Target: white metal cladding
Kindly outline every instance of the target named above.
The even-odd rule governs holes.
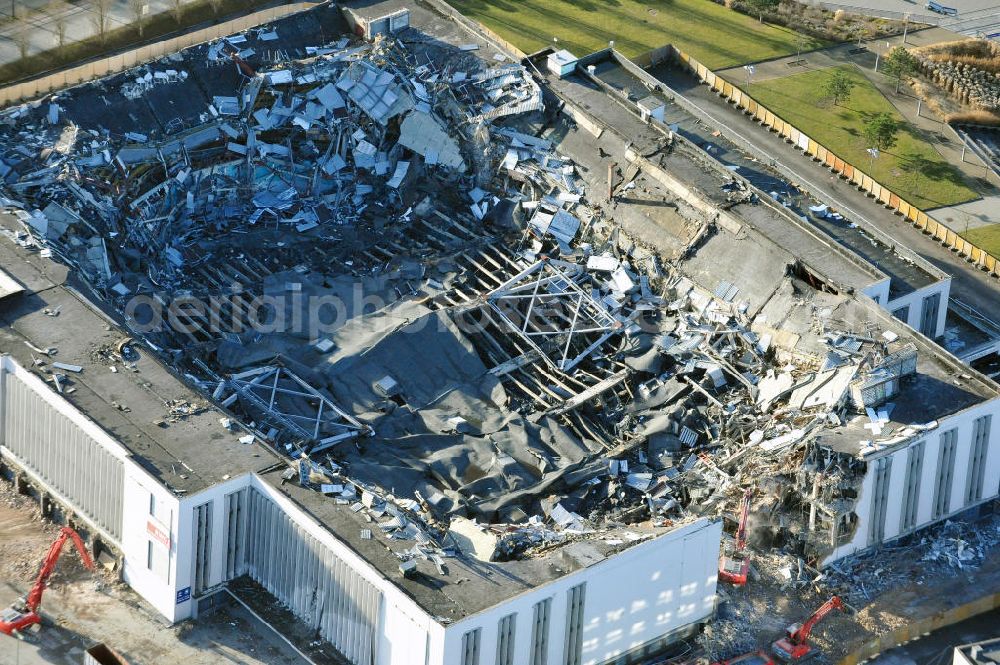
[[[382,598],[381,592],[295,522],[276,504],[257,490],[250,490],[247,514],[246,566],[248,574],[288,607],[297,616],[315,629],[355,665],[374,665]]]
[[[58,411],[20,377],[8,371],[2,371],[3,444],[17,460],[72,503],[73,507],[98,525],[120,545],[124,483],[123,461],[111,453],[66,415]]]

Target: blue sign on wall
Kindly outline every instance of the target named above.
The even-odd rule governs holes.
[[[176,596],[176,604],[180,604],[187,601],[191,599],[191,586],[183,588],[177,591]]]

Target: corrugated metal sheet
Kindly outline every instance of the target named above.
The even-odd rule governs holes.
[[[0,376],[2,383],[3,429],[3,444],[18,461],[37,475],[54,490],[65,497],[78,510],[107,532],[120,546],[124,481],[123,462],[108,451],[65,415],[57,411],[40,395],[15,374],[4,371]]]
[[[248,574],[288,607],[297,616],[315,629],[355,665],[370,665],[374,664],[382,597],[380,591],[297,524],[271,500],[256,490],[251,490],[249,497],[246,560]]]

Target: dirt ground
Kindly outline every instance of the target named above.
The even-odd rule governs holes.
[[[145,605],[139,597],[107,571],[87,572],[68,542],[42,602],[43,625],[40,631],[21,640],[0,634],[0,664],[33,665],[47,663],[80,665],[85,648],[101,641],[117,651],[134,665],[151,665],[183,663],[187,665],[212,665],[223,663],[254,665],[303,665],[304,661],[250,614],[239,606],[223,608],[199,620],[168,626]],[[42,559],[58,532],[58,527],[42,521],[34,501],[13,494],[8,483],[0,481],[0,607],[6,607],[30,588]]]
[[[768,646],[792,622],[801,621],[835,592],[850,604],[851,612],[831,614],[813,633],[812,643],[823,652],[818,662],[835,662],[862,642],[898,626],[1000,590],[1000,514],[969,524],[950,523],[918,535],[913,541],[882,548],[879,552],[845,562],[821,575],[805,567],[800,574],[795,558],[757,552],[753,559],[754,579],[743,589],[721,586],[718,618],[698,640],[712,660]],[[106,643],[136,665],[237,663],[251,665],[303,665],[305,661],[239,605],[220,609],[198,621],[169,626],[109,571],[87,572],[67,545],[41,606],[45,622],[40,632],[21,640],[0,635],[0,665],[80,664],[85,649],[98,641]],[[59,530],[41,519],[35,501],[13,493],[9,484],[0,480],[0,607],[6,607],[30,588],[42,559]]]
[[[840,562],[822,573],[804,568],[800,579],[796,558],[755,553],[751,562],[757,576],[743,589],[719,586],[722,597],[717,621],[710,625],[699,641],[713,661],[764,647],[783,635],[788,624],[802,621],[835,593],[849,605],[848,611],[831,613],[814,631],[810,642],[822,652],[816,663],[838,661],[867,640],[911,622],[1000,591],[1000,515],[988,515],[975,522],[948,522],[866,555]]]

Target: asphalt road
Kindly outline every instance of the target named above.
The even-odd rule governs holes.
[[[847,2],[831,2],[812,0],[806,0],[812,4],[821,4],[828,7],[842,7],[846,10],[854,12],[889,18],[901,18],[906,15],[911,15],[916,20],[923,20],[960,33],[972,36],[1000,33],[1000,4],[995,0],[938,0],[939,4],[956,9],[958,13],[954,16],[946,16],[934,13],[927,9],[925,0],[851,0]]]

